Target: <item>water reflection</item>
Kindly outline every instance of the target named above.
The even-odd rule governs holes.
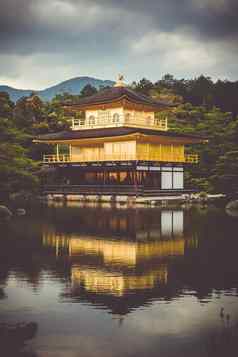
[[[10,325],[5,323],[0,324],[0,352],[2,356],[7,357],[38,357],[33,351],[29,351],[25,350],[26,342],[33,339],[36,335],[38,327],[36,323],[32,322],[27,324],[23,323],[13,324]]]
[[[157,298],[171,299],[183,293],[183,288],[189,286],[194,295],[206,299],[214,288],[218,289],[237,288],[237,277],[236,256],[237,240],[232,236],[227,236],[227,217],[222,216],[217,221],[217,212],[212,212],[207,215],[182,210],[132,209],[115,210],[102,208],[56,208],[45,211],[45,216],[31,219],[22,218],[7,233],[0,254],[0,284],[0,288],[8,277],[9,271],[13,271],[18,280],[23,280],[36,291],[40,288],[42,271],[48,270],[63,281],[67,281],[62,297],[77,300],[87,299],[102,303],[102,296],[108,302],[109,296],[121,298],[125,297],[129,308],[137,305],[136,301],[144,301]],[[5,297],[5,292],[2,286],[0,296]],[[233,221],[229,228],[232,234]]]
[[[93,299],[94,303],[98,302],[102,303],[103,295],[109,295],[122,298],[126,297],[129,306],[134,304],[147,294],[157,288],[168,284],[168,269],[169,259],[184,255],[185,246],[196,244],[195,241],[185,240],[183,236],[183,211],[163,211],[159,218],[157,214],[153,225],[149,225],[147,230],[138,217],[138,212],[132,211],[130,215],[122,214],[115,216],[109,212],[109,216],[104,216],[103,220],[95,220],[93,229],[91,227],[91,220],[87,220],[81,227],[82,233],[67,233],[57,232],[53,227],[44,229],[43,240],[44,246],[53,248],[57,257],[67,256],[71,263],[70,284],[63,296],[69,298],[78,299],[86,298]],[[96,229],[97,233],[109,232],[115,235],[107,237],[91,235],[90,231]],[[116,313],[122,312],[119,307],[119,301],[115,302]],[[108,296],[105,296],[105,304],[108,305]],[[133,292],[135,296],[129,298],[128,294]],[[120,234],[120,239],[115,238]],[[133,232],[132,236],[127,234]],[[110,307],[113,301],[111,300]]]
[[[238,323],[230,323],[231,316],[228,314],[224,315],[222,307],[221,312],[222,310],[221,319],[221,324],[222,322],[221,328],[213,330],[209,335],[207,341],[206,345],[207,351],[207,355],[212,357],[214,356],[218,357],[229,356],[237,355],[238,349]]]
[[[68,348],[79,349],[77,336],[81,336],[80,343],[84,345],[84,337],[94,336],[93,342],[98,346],[101,340],[105,341],[107,335],[113,327],[105,318],[118,321],[118,325],[137,338],[133,343],[139,356],[146,356],[146,352],[141,352],[141,337],[151,336],[151,356],[157,356],[158,341],[155,343],[155,332],[151,325],[156,326],[156,336],[167,336],[162,355],[175,357],[177,349],[170,342],[172,328],[174,335],[194,337],[202,327],[203,335],[203,345],[207,355],[211,355],[212,348],[218,350],[218,342],[214,345],[212,336],[220,336],[220,329],[226,334],[232,329],[232,336],[238,319],[238,310],[234,306],[225,305],[224,319],[220,317],[220,298],[223,302],[231,297],[237,299],[238,276],[237,255],[237,220],[218,209],[194,210],[146,208],[139,209],[94,207],[63,207],[43,208],[24,217],[19,217],[7,228],[3,231],[0,245],[0,319],[10,323],[37,321],[41,333],[37,335],[36,350],[53,344],[58,356],[68,340]],[[120,336],[122,345],[118,350],[118,354],[106,352],[108,356],[131,355],[136,352],[123,350],[123,342],[128,343],[126,335]],[[198,306],[214,306],[214,316],[212,321]],[[94,351],[84,351],[84,356],[97,356],[97,347]],[[191,350],[183,351],[183,356],[191,355]],[[226,318],[227,313],[231,316],[228,324]],[[128,324],[121,326],[125,318]]]
[[[154,209],[122,210],[118,211],[82,208],[72,212],[70,216],[62,213],[60,217],[53,214],[54,224],[44,225],[42,242],[44,247],[54,254],[58,261],[67,260],[67,277],[69,282],[61,295],[63,300],[91,302],[95,306],[106,307],[110,312],[118,314],[125,314],[137,307],[147,304],[155,299],[171,300],[184,293],[184,288],[189,285],[194,294],[205,302],[211,293],[215,282],[214,276],[209,277],[213,270],[205,271],[208,263],[214,269],[213,265],[216,261],[215,257],[220,251],[218,246],[214,247],[216,251],[212,258],[212,262],[206,261],[208,253],[212,253],[209,241],[203,239],[191,226],[191,213],[181,210],[162,210]],[[220,280],[222,276],[215,273],[216,279]]]
[[[0,299],[4,299],[6,297],[3,289],[1,287],[0,289]]]

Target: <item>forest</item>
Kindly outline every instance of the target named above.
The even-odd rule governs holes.
[[[209,140],[208,144],[198,146],[189,149],[200,154],[200,165],[190,166],[186,175],[186,186],[210,193],[225,193],[234,196],[238,191],[238,82],[223,81],[219,80],[215,82],[208,77],[201,76],[192,80],[176,79],[168,73],[160,80],[153,83],[144,78],[138,82],[133,82],[130,86],[134,90],[157,99],[167,101],[175,104],[175,109],[168,113],[169,123],[169,129],[180,133],[194,133],[206,136]],[[38,193],[40,188],[42,179],[42,172],[40,162],[42,152],[46,153],[50,150],[48,146],[32,144],[32,139],[40,134],[59,131],[69,128],[70,124],[62,109],[62,102],[69,101],[77,101],[77,97],[83,97],[95,94],[98,90],[90,85],[86,85],[79,96],[74,96],[68,93],[59,94],[50,102],[43,102],[38,96],[33,93],[28,97],[23,97],[14,104],[10,99],[8,94],[0,91],[0,198],[5,198],[12,194],[19,192],[25,192]]]

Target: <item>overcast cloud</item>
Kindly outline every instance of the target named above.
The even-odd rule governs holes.
[[[203,74],[218,78],[238,80],[238,71],[236,63],[238,52],[238,0],[232,0],[68,0],[0,0],[0,84],[7,84],[18,87],[40,89],[71,77],[87,75],[105,79],[114,79],[120,71],[124,74],[128,82],[145,77],[155,81],[166,73],[171,73],[178,77],[193,77]]]

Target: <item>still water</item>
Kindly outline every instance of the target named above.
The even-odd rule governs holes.
[[[0,356],[69,357],[129,357],[160,356],[167,357],[238,356],[238,218],[229,216],[224,210],[213,207],[208,208],[176,209],[140,208],[134,209],[102,207],[54,206],[29,211],[26,216],[16,217],[7,225],[0,227]],[[15,324],[31,323],[33,330],[28,334]]]

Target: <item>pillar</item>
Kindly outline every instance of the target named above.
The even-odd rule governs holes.
[[[60,145],[56,144],[56,158],[58,162],[59,160],[59,146]]]

